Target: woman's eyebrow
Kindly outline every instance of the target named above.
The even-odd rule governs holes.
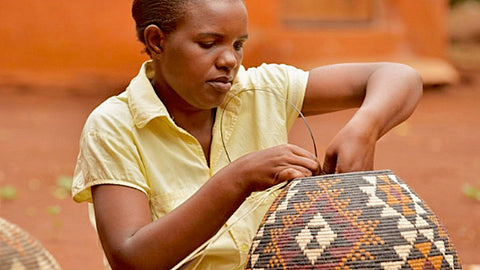
[[[198,38],[207,38],[211,37],[218,38],[223,38],[224,36],[224,35],[214,32],[205,32],[197,35]],[[248,38],[248,34],[246,34],[241,36],[237,39],[243,40],[247,40]]]
[[[247,34],[243,35],[238,38],[242,40],[247,40],[249,37],[249,35]]]
[[[221,38],[224,36],[218,33],[212,32],[206,32],[204,33],[199,33],[197,36],[197,37],[202,38],[213,37],[217,38]]]

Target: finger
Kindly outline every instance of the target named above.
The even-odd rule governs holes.
[[[309,177],[313,175],[315,173],[311,170],[303,166],[293,166],[292,168],[299,172],[301,174],[296,178],[301,177]]]
[[[303,166],[307,168],[311,171],[313,175],[317,175],[321,173],[321,166],[319,161],[313,154],[306,150],[298,146],[291,144],[289,146],[293,154],[294,154],[300,159],[296,160],[292,160],[292,164]]]
[[[359,171],[362,166],[362,160],[358,158],[349,157],[351,158],[349,158],[344,155],[340,157],[337,155],[335,167],[335,173],[347,173],[352,172]]]
[[[275,179],[277,183],[291,180],[295,178],[301,178],[305,177],[312,176],[312,172],[311,171],[300,166],[292,166],[290,167],[284,168],[277,172]]]
[[[327,174],[331,174],[335,173],[337,166],[337,155],[336,153],[330,154],[327,153],[325,156],[323,166],[323,172]]]
[[[299,156],[300,156],[312,159],[313,160],[317,160],[317,157],[313,154],[307,150],[303,148],[293,144],[288,144],[288,145],[293,153]]]
[[[282,160],[279,160],[281,166],[288,167],[294,166],[297,167],[303,171],[308,171],[308,174],[310,174],[314,175],[319,174],[321,170],[321,166],[319,161],[315,159],[309,158],[310,157],[299,156],[293,153],[289,153],[288,155],[284,156]]]
[[[337,157],[336,164],[336,170],[335,168],[336,173],[344,173],[361,171],[365,171],[372,170],[373,168],[373,157],[370,155],[365,155],[347,156],[347,158],[344,154],[342,157]]]
[[[311,172],[312,175],[317,175],[321,173],[321,166],[319,161],[315,159],[313,159],[302,157],[297,157],[298,161],[293,165],[301,166],[307,169]]]

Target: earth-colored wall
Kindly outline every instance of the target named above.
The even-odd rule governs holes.
[[[252,52],[246,57],[247,62],[257,63],[262,60],[287,61],[295,64],[308,66],[315,65],[319,62],[333,62],[354,60],[358,59],[362,60],[426,58],[445,58],[447,42],[446,24],[448,12],[447,0],[421,0],[417,1],[405,0],[273,0],[264,1],[246,0],[250,15],[252,38],[248,45]]]
[[[251,38],[247,44],[245,62],[246,66],[265,62],[286,62],[305,68],[324,63],[358,60],[409,60],[423,58],[444,59],[447,42],[446,31],[447,0],[336,0],[334,5],[328,0],[245,0],[249,9]],[[44,0],[0,0],[0,86],[26,85],[30,84],[71,86],[71,84],[83,85],[78,88],[87,88],[109,82],[125,82],[135,74],[141,62],[147,58],[135,37],[134,24],[130,14],[131,0],[70,0]],[[305,23],[302,16],[310,20]]]
[[[141,46],[136,42],[133,21],[130,16],[130,9],[131,1],[123,0],[72,0],[68,1],[62,0],[24,0],[20,1],[8,0],[0,0],[0,59],[0,70],[13,69],[62,72],[70,70],[89,69],[98,70],[131,69],[140,58]]]

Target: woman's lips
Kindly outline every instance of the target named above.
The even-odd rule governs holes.
[[[228,81],[212,80],[213,81],[208,81],[208,84],[212,86],[215,90],[220,92],[225,93],[229,91],[232,85],[232,83]]]

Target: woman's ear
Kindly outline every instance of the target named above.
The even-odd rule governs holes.
[[[153,24],[148,26],[147,26],[144,31],[144,35],[146,50],[152,55],[161,53],[164,49],[162,48],[165,38],[165,36],[162,30],[157,26]]]

